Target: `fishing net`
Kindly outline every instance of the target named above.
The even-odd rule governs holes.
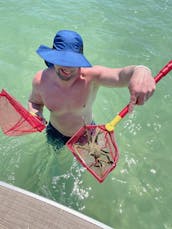
[[[2,130],[4,134],[11,136],[15,136],[27,134],[39,131],[40,133],[45,127],[45,126],[41,120],[37,117],[31,114],[18,102],[8,93],[3,89],[0,94],[0,127]]]
[[[95,125],[86,125],[88,126],[84,126],[70,139],[69,140],[66,145],[72,152],[78,161],[100,182],[103,182],[107,175],[115,168],[118,158],[119,154],[117,146],[115,142],[114,136],[113,132],[107,132],[107,131],[103,125],[99,126]]]

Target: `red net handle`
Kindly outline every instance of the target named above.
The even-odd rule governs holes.
[[[154,78],[155,82],[156,83],[157,83],[164,77],[172,70],[172,60],[170,60],[159,72]],[[122,118],[126,116],[126,115],[129,111],[129,104],[127,104],[121,111],[118,115]]]

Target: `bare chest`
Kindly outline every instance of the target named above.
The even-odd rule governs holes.
[[[86,107],[87,106],[91,105],[92,102],[94,97],[95,91],[93,90],[93,86],[90,84],[88,84],[83,81],[70,88],[62,88],[55,85],[47,86],[42,90],[42,95],[43,101],[46,107],[51,111],[57,112],[61,114],[68,112],[76,112]]]

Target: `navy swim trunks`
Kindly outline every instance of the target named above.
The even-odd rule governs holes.
[[[49,123],[46,128],[47,142],[52,145],[56,147],[56,149],[59,149],[63,147],[67,142],[70,138],[69,136],[66,136],[61,133],[55,128],[53,126],[50,122]],[[93,120],[91,124],[94,125],[95,125],[95,123]]]
[[[46,128],[46,132],[48,144],[49,142],[50,144],[60,146],[57,148],[61,148],[64,144],[65,146],[66,142],[71,138],[68,136],[66,136],[61,133],[55,128],[53,126],[49,121],[49,123]]]

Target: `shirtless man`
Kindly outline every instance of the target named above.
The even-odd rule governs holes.
[[[33,88],[29,100],[29,111],[43,117],[43,107],[46,106],[50,112],[50,121],[47,127],[47,134],[54,138],[58,138],[65,144],[70,137],[85,123],[90,125],[93,121],[92,112],[92,106],[98,90],[100,86],[113,87],[129,87],[130,97],[129,110],[132,111],[135,105],[142,105],[153,93],[155,89],[155,83],[150,70],[146,67],[141,65],[137,66],[129,66],[121,68],[109,68],[101,66],[92,66],[84,56],[83,53],[83,41],[79,34],[75,32],[67,30],[61,30],[56,35],[54,39],[53,48],[49,48],[42,45],[38,48],[37,52],[44,60],[48,68],[36,74],[33,80]]]

